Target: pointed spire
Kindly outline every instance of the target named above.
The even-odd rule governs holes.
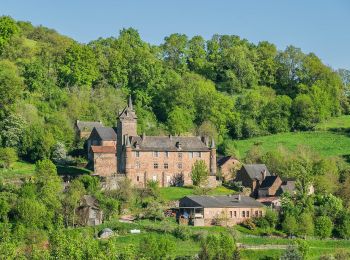
[[[213,139],[212,137],[211,148],[214,149],[216,148],[215,143],[214,137]]]
[[[133,110],[133,107],[131,95],[129,97],[128,105],[129,109]]]

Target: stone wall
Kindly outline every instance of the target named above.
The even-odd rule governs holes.
[[[94,174],[101,176],[110,176],[116,173],[117,163],[117,161],[115,153],[95,153],[94,152],[93,157]]]
[[[265,212],[264,208],[204,208],[204,221],[206,226],[213,225],[232,226],[240,223],[247,219],[251,218],[255,216],[264,216]],[[219,223],[214,223],[218,220]]]
[[[130,168],[127,176],[135,186],[144,187],[146,182],[149,180],[154,180],[159,181],[159,185],[162,187],[173,185],[177,178],[182,175],[183,177],[184,185],[192,185],[191,174],[193,164],[198,160],[203,160],[206,164],[209,171],[210,167],[210,151],[200,153],[200,157],[194,156],[199,154],[188,152],[157,152],[139,151],[132,151],[130,157]]]
[[[219,169],[223,178],[225,181],[229,181],[233,179],[232,176],[232,174],[240,168],[242,164],[236,159],[234,158],[230,158],[230,159],[226,161],[223,165],[221,165]]]

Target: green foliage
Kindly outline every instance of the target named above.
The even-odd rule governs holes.
[[[7,147],[12,147],[17,149],[20,144],[22,140],[23,136],[26,126],[25,122],[21,116],[20,115],[12,113],[5,117],[5,119],[0,122],[0,128],[1,130],[0,139],[2,146]]]
[[[138,255],[147,259],[153,259],[158,260],[165,259],[171,255],[174,250],[175,246],[174,242],[170,240],[167,236],[163,236],[159,238],[157,238],[154,236],[150,236],[140,241],[140,242]]]
[[[14,163],[18,160],[17,151],[13,148],[5,147],[7,148],[1,148],[0,146],[0,168],[4,168],[6,169],[11,168]]]
[[[178,238],[182,240],[188,240],[191,236],[191,232],[189,228],[185,226],[180,225],[173,230],[173,235],[177,238]]]
[[[4,47],[9,41],[13,36],[17,34],[19,30],[16,24],[16,23],[11,17],[7,16],[1,16],[0,19],[0,54],[2,54]]]
[[[311,214],[303,212],[298,218],[299,227],[298,230],[299,235],[306,236],[312,236],[314,233],[314,222],[313,217]]]
[[[282,230],[289,235],[295,235],[297,232],[298,225],[296,219],[293,215],[287,215],[283,221],[282,224]]]
[[[74,44],[68,48],[63,58],[62,64],[59,68],[59,81],[62,87],[69,86],[75,86],[73,85],[82,86],[91,86],[94,80],[96,80],[98,75],[96,58],[93,52],[89,46],[82,45]]]
[[[330,237],[331,234],[333,229],[333,224],[330,218],[326,216],[319,216],[321,217],[317,217],[315,221],[315,234],[321,238],[326,238]]]
[[[17,66],[12,62],[8,60],[0,60],[0,101],[1,99],[0,108],[0,118],[3,118],[5,113],[11,110],[13,106],[20,98],[22,94],[24,88],[23,79],[20,77]],[[1,44],[0,47],[1,49]]]
[[[192,181],[194,186],[200,186],[204,184],[207,180],[209,173],[206,165],[204,161],[203,160],[199,160],[195,162],[192,168],[191,175]]]
[[[163,220],[164,218],[164,208],[161,203],[154,201],[150,201],[152,202],[149,202],[144,212],[145,219],[146,218],[153,219],[154,221],[159,220]]]
[[[204,239],[202,240],[201,245],[201,249],[198,255],[199,259],[213,260],[217,260],[232,259],[236,248],[234,240],[230,235],[224,234],[223,233],[218,235],[210,234]]]
[[[335,219],[343,210],[343,204],[341,199],[331,194],[326,194],[328,195],[321,195],[316,197],[316,201],[315,203],[317,207],[318,216],[319,215],[324,216],[327,216],[333,219]]]
[[[302,260],[303,258],[302,254],[298,249],[297,247],[293,246],[288,246],[284,253],[281,257],[280,259],[283,260]]]
[[[310,250],[310,247],[307,241],[305,240],[298,239],[298,241],[297,239],[295,243],[297,247],[297,248],[301,255],[302,255],[303,259],[307,259],[307,255]]]

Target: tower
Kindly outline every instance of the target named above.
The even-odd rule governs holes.
[[[131,96],[129,98],[128,104],[119,115],[118,117],[117,124],[117,164],[118,172],[120,173],[124,173],[125,171],[125,157],[123,154],[125,151],[125,143],[126,139],[125,136],[137,136],[137,117],[133,107]]]
[[[214,138],[212,138],[212,140],[210,150],[210,175],[215,176],[216,174],[217,167],[216,162],[216,148]]]

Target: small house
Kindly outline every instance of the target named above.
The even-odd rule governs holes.
[[[96,198],[90,195],[84,195],[82,199],[81,200],[80,204],[76,211],[76,213],[78,217],[78,224],[82,226],[93,226],[97,225],[102,224],[103,218],[103,213]]]
[[[243,186],[251,189],[251,193],[250,195],[254,197],[258,197],[258,191],[262,183],[266,177],[271,176],[271,175],[265,164],[246,164],[242,166],[242,167],[237,173],[235,181],[237,182],[241,182]]]
[[[179,201],[179,214],[178,218],[183,218],[188,219],[190,224],[197,226],[205,226],[216,225],[231,226],[240,223],[249,218],[263,216],[265,212],[263,204],[248,196],[237,195],[217,196],[201,196],[186,196]]]
[[[258,189],[258,196],[259,198],[264,197],[275,196],[281,186],[282,182],[281,178],[278,176],[266,176],[262,181]]]
[[[219,158],[217,162],[217,167],[224,181],[229,181],[234,179],[236,171],[241,167],[241,164],[239,160],[232,156],[226,156]]]

